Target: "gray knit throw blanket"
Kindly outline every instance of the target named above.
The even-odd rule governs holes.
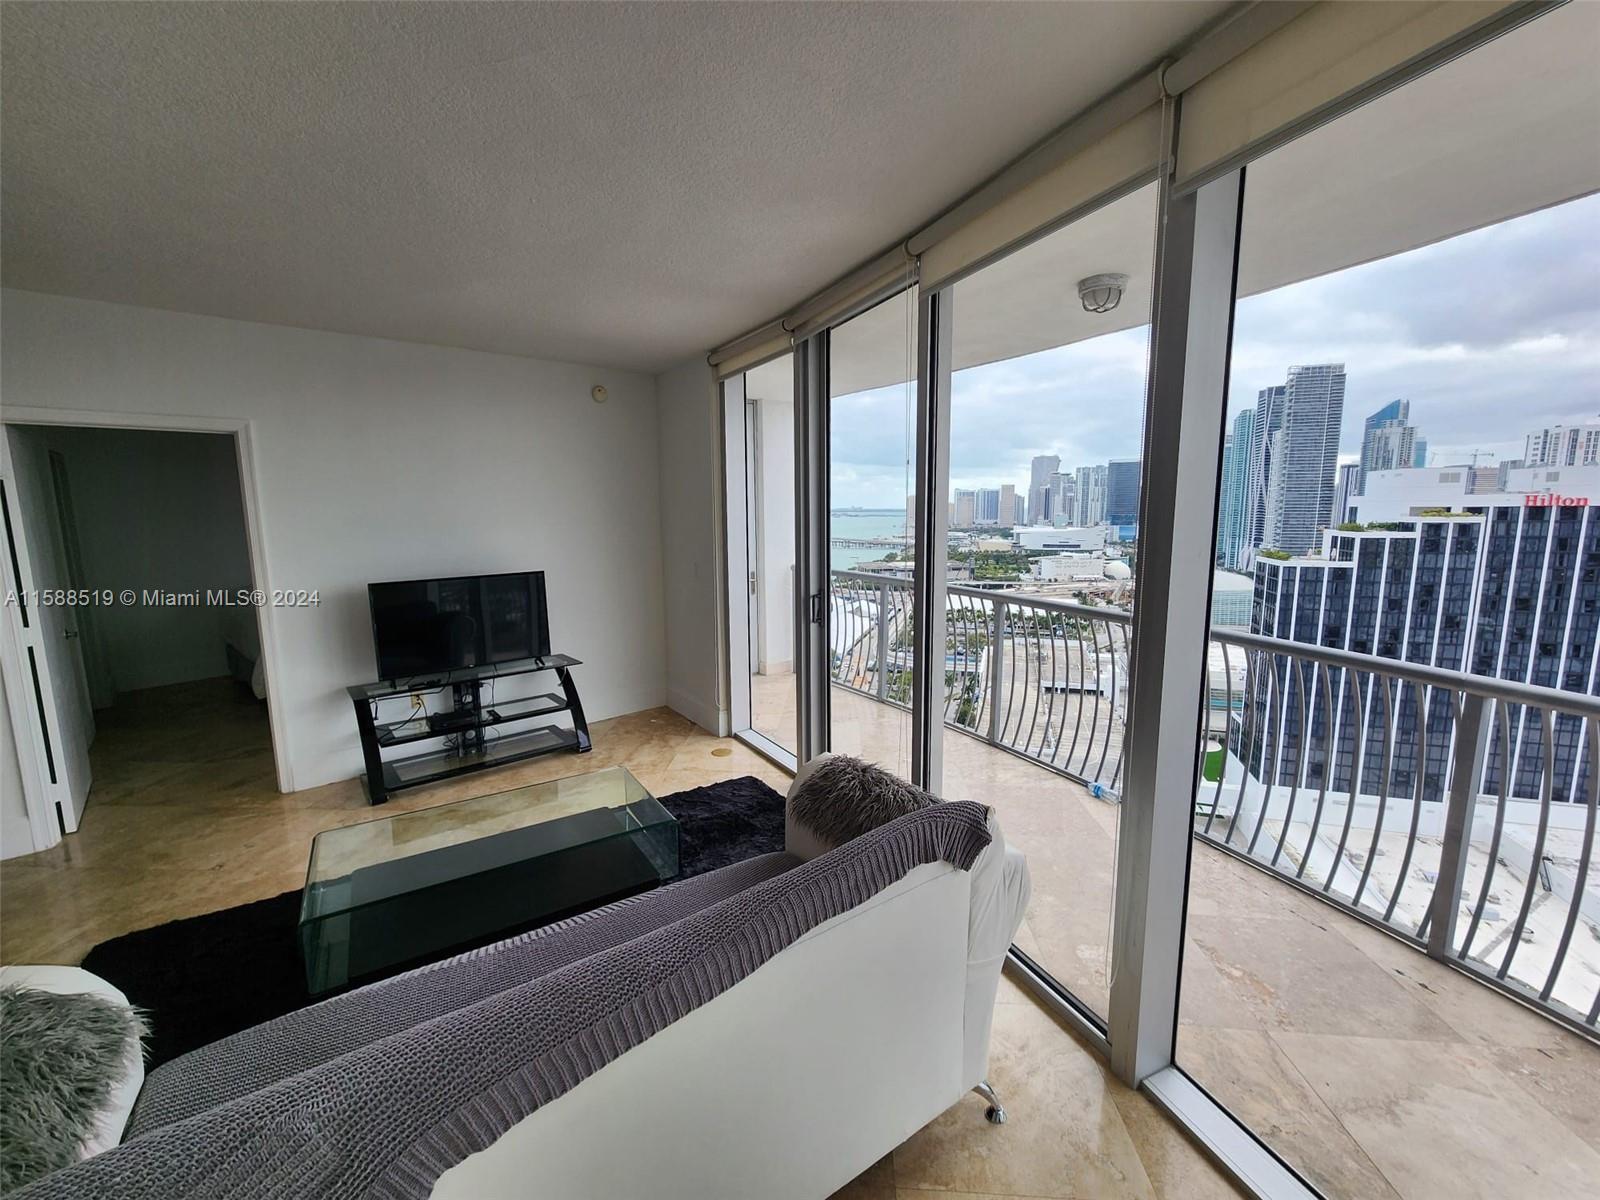
[[[987,809],[973,802],[952,802],[913,812],[812,861],[780,873],[675,921],[284,1077],[272,1061],[238,1066],[265,1083],[242,1092],[249,1079],[234,1083],[235,1098],[133,1137],[115,1149],[50,1175],[15,1194],[28,1200],[101,1196],[148,1200],[206,1196],[245,1200],[285,1200],[337,1196],[425,1200],[444,1171],[490,1145],[515,1124],[685,1014],[722,994],[815,927],[871,898],[921,864],[943,860],[967,871],[988,842]],[[382,1007],[387,983],[379,983],[340,999]]]

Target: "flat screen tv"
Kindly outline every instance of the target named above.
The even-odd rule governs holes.
[[[372,583],[368,585],[379,678],[392,681],[443,674],[450,671],[545,656],[551,653],[543,571]]]

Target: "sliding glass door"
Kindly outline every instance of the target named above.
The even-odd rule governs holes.
[[[794,355],[786,353],[724,382],[723,388],[729,559],[729,615],[733,731],[780,760],[792,761],[798,746],[797,677],[795,667],[796,593]]]
[[[1153,182],[963,277],[947,291],[952,312],[944,703],[941,718],[944,795],[994,804],[1009,840],[1028,854],[1034,895],[1017,945],[1102,1025],[1108,1016],[1113,882],[1127,712],[1131,607],[1138,552],[1138,513],[1158,189]]]
[[[830,675],[829,748],[877,763],[906,778],[912,777],[911,688],[915,664],[914,589],[919,576],[913,548],[914,477],[916,413],[916,302],[914,289],[906,289],[827,331],[827,522],[828,600],[825,608]]]

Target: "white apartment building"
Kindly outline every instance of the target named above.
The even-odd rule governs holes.
[[[1103,555],[1107,542],[1107,526],[1079,527],[1029,526],[1013,530],[1014,545],[1019,549],[1032,550],[1050,550],[1097,554]]]
[[[1030,572],[1034,580],[1045,582],[1066,582],[1084,580],[1099,580],[1106,577],[1106,560],[1100,555],[1063,553],[1050,557],[1033,560],[1030,566]]]
[[[1600,462],[1600,416],[1575,425],[1556,425],[1533,431],[1526,436],[1524,461],[1527,466],[1577,466],[1590,465]]]

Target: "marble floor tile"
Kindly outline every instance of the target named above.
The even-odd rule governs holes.
[[[1237,1200],[1240,1194],[1234,1185],[1173,1122],[1144,1095],[1110,1080],[1110,1094],[1134,1144],[1158,1200]]]
[[[828,1200],[896,1200],[895,1174],[892,1154],[885,1156],[855,1179],[834,1193]]]
[[[1600,1195],[1600,1152],[1556,1118],[1500,1070],[1489,1052],[1470,1045],[1281,1032],[1274,1040],[1405,1200],[1499,1200],[1508,1196],[1573,1197]]]
[[[1197,1016],[1205,1022],[1245,1029],[1264,1028],[1449,1041],[1457,1036],[1454,1030],[1381,967],[1333,931],[1313,926],[1296,917],[1190,916],[1187,925],[1189,952],[1205,956],[1231,993],[1227,1002]]]
[[[1542,1107],[1557,1117],[1572,1132],[1596,1150],[1600,1150],[1600,1066],[1595,1049],[1574,1035],[1569,1035],[1561,1045],[1496,1047],[1489,1050],[1491,1059],[1500,1071],[1525,1091]]]
[[[896,1186],[1012,1196],[1135,1198],[1153,1200],[1155,1193],[1128,1128],[1110,1097],[1109,1069],[1037,1006],[1010,1004],[996,1007],[989,1078],[1004,1102],[1010,1120],[996,1127],[983,1121],[983,1101],[971,1095],[909,1139],[894,1154]]]
[[[1352,919],[1332,925],[1334,931],[1389,973],[1417,1002],[1429,1008],[1463,1040],[1489,1046],[1555,1046],[1583,1044],[1592,1055],[1600,1056],[1600,1050],[1543,1016],[1468,976],[1465,972],[1435,961],[1395,938]],[[1594,1069],[1600,1073],[1600,1060]]]
[[[1394,1200],[1399,1194],[1280,1047],[1272,1034],[1255,1030],[1222,1029],[1181,1025],[1177,1042],[1177,1062],[1199,1084],[1328,1196],[1348,1200]]]

